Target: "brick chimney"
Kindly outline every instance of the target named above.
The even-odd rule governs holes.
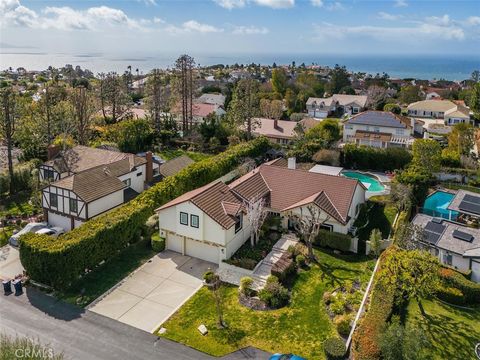
[[[47,160],[51,160],[56,157],[59,153],[61,149],[60,146],[52,144],[47,147]]]
[[[146,164],[146,182],[149,183],[153,180],[153,158],[152,153],[151,151],[147,151],[145,155],[147,163]]]

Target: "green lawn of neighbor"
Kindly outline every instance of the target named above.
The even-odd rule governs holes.
[[[361,209],[361,211],[354,225],[358,228],[358,236],[360,240],[365,241],[369,239],[371,231],[376,228],[377,228],[381,231],[384,238],[389,236],[397,211],[389,196],[374,196],[369,199]],[[368,225],[365,227],[361,227],[368,221]]]
[[[441,187],[442,186],[449,189],[456,190],[462,189],[465,190],[473,192],[480,193],[480,188],[473,186],[459,184],[451,183],[441,183]]]
[[[62,293],[56,294],[61,300],[84,307],[93,301],[147,261],[157,253],[151,249],[150,242],[143,241],[130,246],[124,250],[117,256],[97,268],[72,285],[68,290]],[[81,301],[77,300],[81,295]]]
[[[412,324],[423,330],[426,335],[429,342],[429,350],[432,359],[442,360],[447,359],[452,360],[456,359],[461,360],[477,359],[474,353],[475,344],[480,342],[480,307],[473,310],[466,310],[445,304],[437,300],[424,300],[422,303],[428,316],[425,319],[420,313],[418,305],[415,301],[411,301],[408,307],[407,323]]]
[[[180,156],[185,155],[186,155],[196,162],[201,161],[210,157],[214,155],[198,152],[188,151],[180,149],[167,149],[157,153],[160,157],[167,161]]]
[[[168,331],[162,336],[216,356],[221,356],[247,346],[253,346],[271,352],[295,353],[310,359],[324,359],[323,342],[327,337],[338,334],[328,315],[322,298],[325,291],[332,291],[347,281],[360,280],[365,287],[374,265],[374,261],[354,256],[335,256],[316,250],[320,265],[314,265],[310,270],[300,273],[293,286],[291,303],[282,309],[267,311],[255,311],[238,304],[238,287],[224,285],[225,296],[224,317],[230,327],[222,330],[216,328],[216,313],[213,299],[209,289],[204,286],[175,314],[163,325]],[[200,324],[205,324],[209,331],[206,336],[202,336],[197,329]]]

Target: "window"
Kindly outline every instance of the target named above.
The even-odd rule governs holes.
[[[129,178],[124,180],[123,179],[123,183],[129,187],[131,186],[131,179]]]
[[[53,207],[58,207],[58,199],[57,194],[52,193],[51,192],[49,196],[50,200],[50,206]]]
[[[191,227],[198,228],[199,228],[199,216],[195,215],[191,214],[193,215],[190,215],[190,221]]]
[[[450,254],[447,253],[443,255],[443,262],[446,264],[451,266],[452,264],[453,256]]]
[[[351,130],[353,129],[353,125],[345,125],[345,128]]]
[[[135,175],[138,177],[142,175],[142,172],[140,172]]]
[[[242,229],[243,223],[243,214],[241,213],[236,217],[235,228],[235,233],[236,233]]]
[[[402,129],[396,129],[396,135],[404,135],[404,130]]]
[[[185,225],[189,226],[188,225],[188,214],[184,212],[180,212],[180,224]]]
[[[352,113],[355,114],[359,112],[359,108],[355,107],[352,108]]]
[[[333,232],[333,225],[326,224],[322,224],[320,227],[320,229],[326,230],[331,232],[332,230]]]
[[[51,180],[55,179],[54,178],[54,171],[50,169],[44,169],[44,179]]]
[[[374,132],[380,132],[380,128],[378,127],[374,127]]]
[[[70,212],[72,212],[77,213],[78,211],[78,201],[75,199],[69,199],[69,204]]]

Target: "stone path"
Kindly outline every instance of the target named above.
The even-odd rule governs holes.
[[[282,236],[273,247],[272,249],[263,260],[259,262],[252,272],[248,274],[241,269],[235,271],[234,267],[225,268],[217,270],[217,273],[222,281],[239,286],[241,277],[250,276],[254,281],[252,286],[256,291],[265,285],[267,279],[270,275],[273,266],[289,248],[289,246],[295,245],[299,240],[295,234],[291,233],[287,233]]]

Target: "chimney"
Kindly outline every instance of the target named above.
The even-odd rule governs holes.
[[[295,171],[296,167],[296,159],[295,157],[292,157],[288,158],[288,169],[294,169]]]
[[[146,182],[149,183],[153,180],[153,158],[152,153],[151,151],[147,151],[145,156],[146,158],[147,163],[146,164]]]
[[[52,144],[47,147],[47,160],[51,160],[57,156],[59,154],[60,150],[60,146]]]

